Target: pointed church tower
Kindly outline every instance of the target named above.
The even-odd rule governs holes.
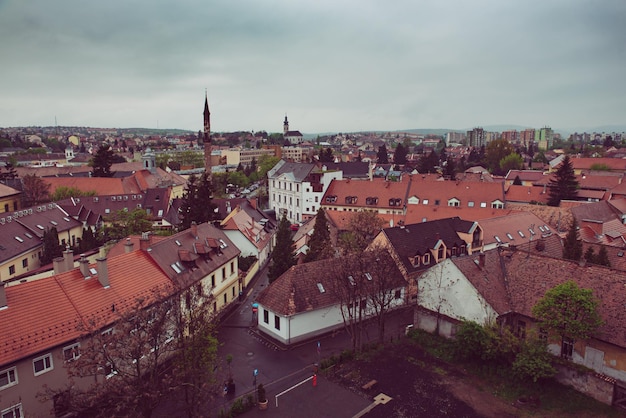
[[[208,103],[208,96],[205,90],[205,102],[203,115],[204,117],[204,131],[203,136],[204,154],[205,172],[207,172],[210,178],[211,174],[211,149],[210,126],[210,113]]]
[[[289,131],[289,124],[288,119],[286,114],[285,117],[283,125],[283,131],[285,137]]]

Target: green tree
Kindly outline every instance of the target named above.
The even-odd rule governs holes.
[[[579,287],[574,281],[570,280],[547,291],[544,297],[540,299],[532,309],[532,313],[540,327],[555,333],[561,338],[561,348],[565,339],[582,340],[590,338],[603,323],[598,312],[599,301],[593,296],[592,290]],[[562,355],[567,354],[562,351]]]
[[[358,253],[364,251],[383,227],[384,221],[378,216],[376,212],[368,211],[361,211],[353,214],[348,223],[348,232],[343,233],[340,237],[338,243],[344,254],[353,253]]]
[[[321,148],[319,154],[319,161],[322,162],[333,162],[334,160],[333,156],[333,152],[331,148],[327,148],[325,149]]]
[[[595,263],[595,256],[593,247],[589,246],[585,252],[584,255],[584,259],[589,263]]]
[[[213,220],[215,216],[215,209],[216,207],[212,201],[213,191],[212,184],[208,174],[205,172],[199,178],[193,174],[189,177],[184,195],[182,204],[179,210],[179,215],[181,219],[180,230],[188,229],[191,225],[193,221],[199,224]]]
[[[516,176],[513,182],[513,185],[521,185],[519,186],[523,185],[523,184],[519,176],[520,175],[516,175]]]
[[[421,173],[432,173],[436,172],[436,168],[439,163],[439,159],[436,152],[434,151],[427,154],[423,154],[419,161],[418,166],[418,171]]]
[[[152,230],[152,222],[149,216],[145,210],[140,208],[136,208],[131,211],[123,210],[117,211],[110,221],[109,225],[105,226],[104,231],[105,240],[119,240],[130,235],[136,235]]]
[[[407,162],[407,150],[401,143],[396,146],[394,153],[394,155],[393,160],[395,164],[406,164]]]
[[[100,244],[97,234],[93,232],[89,226],[83,229],[81,240],[79,240],[78,249],[80,253],[84,253],[92,249],[97,248]]]
[[[268,171],[270,171],[280,160],[280,158],[273,156],[264,155],[259,158],[259,179],[265,179]]]
[[[513,153],[514,153],[514,147],[505,139],[499,139],[492,141],[486,146],[485,153],[485,161],[486,167],[491,173],[501,175],[505,174],[502,170],[500,164],[501,160]]]
[[[535,337],[529,337],[521,342],[520,351],[516,356],[512,366],[513,375],[522,381],[526,381],[530,380],[535,383],[539,380],[552,377],[556,374],[556,369],[552,366],[553,357],[547,349],[546,344],[543,340]]]
[[[43,246],[42,255],[40,259],[40,263],[43,267],[43,265],[51,264],[54,259],[63,255],[63,247],[59,243],[58,233],[56,228],[52,227],[44,231],[42,240],[43,242]]]
[[[499,164],[500,168],[500,172],[504,174],[508,173],[511,170],[519,170],[523,169],[524,165],[523,158],[519,154],[515,153],[511,153],[500,160]]]
[[[271,282],[278,278],[292,266],[296,263],[294,247],[291,235],[289,222],[284,215],[279,222],[276,234],[276,243],[271,256],[271,263],[268,272],[268,276]]]
[[[385,145],[381,145],[378,149],[377,156],[377,160],[378,164],[388,164],[388,157],[387,150]]]
[[[578,228],[577,223],[575,218],[572,218],[572,222],[564,241],[563,250],[563,258],[576,261],[580,260],[583,254],[583,249],[582,242],[578,238]]]
[[[316,215],[313,233],[308,243],[309,249],[308,253],[306,254],[305,261],[307,262],[330,258],[334,256],[334,249],[330,239],[330,233],[324,209],[320,207]]]
[[[566,155],[557,170],[553,178],[549,182],[548,186],[549,198],[547,204],[550,206],[559,206],[561,201],[562,200],[575,199],[577,196],[579,184],[576,178],[571,160],[568,155]]]
[[[112,177],[114,173],[110,171],[113,163],[113,157],[114,153],[108,144],[104,143],[98,149],[96,153],[90,162],[90,166],[93,168],[92,175],[95,177]]]
[[[95,190],[89,191],[83,191],[74,187],[63,186],[59,186],[54,192],[51,196],[51,201],[58,201],[66,199],[73,197],[94,196],[97,194]]]

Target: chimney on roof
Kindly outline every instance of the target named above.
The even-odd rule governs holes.
[[[251,198],[250,197],[249,202],[252,208],[256,210],[258,206],[258,201],[256,197],[255,198]]]
[[[99,258],[95,261],[97,261],[98,280],[103,287],[106,288],[110,287],[108,272],[107,259],[104,257],[100,258]]]
[[[148,250],[151,244],[151,235],[147,232],[143,232],[141,237],[140,240],[140,250],[144,251]]]
[[[69,271],[73,269],[74,268],[73,251],[68,248],[63,253],[63,257],[65,266],[65,270],[63,271]]]
[[[198,237],[198,231],[197,224],[194,220],[191,224],[190,229],[192,235],[196,240]]]
[[[437,231],[435,237],[436,241],[439,241],[440,239],[440,233],[438,232]]]
[[[132,242],[130,238],[127,238],[125,244],[124,243],[125,253],[129,253],[133,251],[134,244]]]
[[[484,268],[485,266],[485,253],[481,251],[479,254],[479,266],[480,268]]]
[[[4,309],[8,307],[7,299],[6,297],[5,284],[4,282],[0,282],[0,310]]]
[[[80,271],[84,277],[85,278],[86,278],[90,277],[89,262],[85,254],[81,254],[80,257],[79,263],[79,267]]]
[[[64,257],[57,257],[53,259],[53,270],[55,275],[58,274],[62,273],[66,271],[65,266],[66,266]]]

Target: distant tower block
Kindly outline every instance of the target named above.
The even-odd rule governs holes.
[[[204,155],[205,171],[208,175],[210,179],[211,176],[211,149],[210,126],[210,113],[208,103],[208,98],[205,90],[205,100],[203,116],[204,118],[204,131],[203,135]]]

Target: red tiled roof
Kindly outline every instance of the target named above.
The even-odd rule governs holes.
[[[533,186],[511,185],[507,188],[506,195],[507,202],[514,202],[527,203],[534,202],[546,204],[549,196],[546,188],[541,186]]]
[[[0,364],[7,364],[66,343],[72,342],[81,335],[81,328],[89,328],[92,319],[98,328],[114,323],[119,313],[131,308],[139,297],[154,298],[156,289],[171,288],[172,283],[151,259],[142,250],[109,258],[107,263],[110,288],[104,288],[96,277],[85,279],[78,268],[55,276],[5,287],[8,308],[0,311]],[[97,269],[97,264],[90,266]]]
[[[626,347],[626,323],[623,319],[624,306],[626,306],[626,293],[624,289],[626,282],[626,272],[598,266],[582,266],[577,262],[541,256],[520,251],[503,253],[501,260],[497,250],[485,252],[485,268],[481,269],[473,262],[478,256],[455,258],[453,261],[485,298],[489,304],[497,310],[500,315],[511,311],[532,317],[532,307],[544,296],[546,291],[568,280],[573,280],[582,288],[591,289],[595,298],[602,302],[598,305],[600,316],[606,323],[599,328],[597,338],[622,347]],[[507,276],[504,282],[503,265]]]

